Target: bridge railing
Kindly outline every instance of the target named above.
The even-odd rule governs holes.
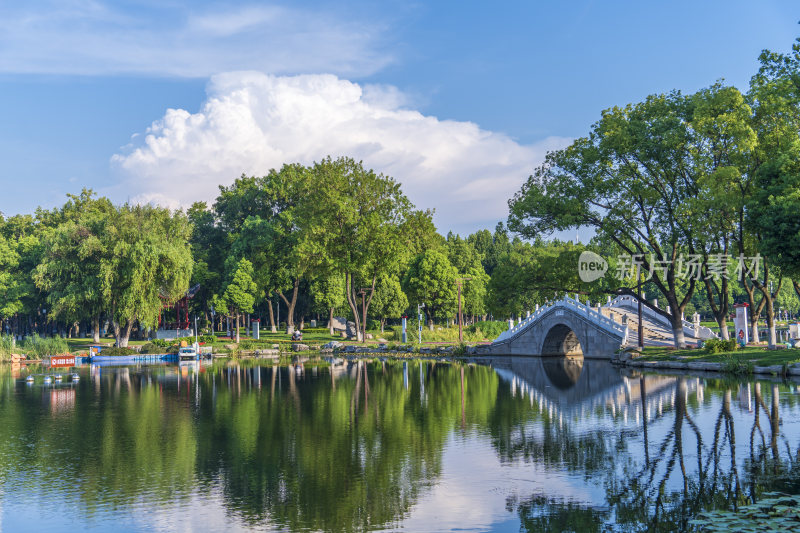
[[[701,339],[714,338],[718,336],[711,329],[705,326],[700,326],[699,331],[695,333],[694,324],[682,318],[682,323],[684,334],[694,337],[698,334]],[[627,307],[635,311],[638,306],[638,301],[636,297],[628,295],[619,295],[605,307]],[[666,327],[672,329],[671,321],[663,315],[655,311],[646,304],[641,307],[643,315]]]
[[[543,306],[527,317],[523,319],[516,325],[500,334],[494,341],[495,343],[500,342],[513,337],[525,329],[544,315],[552,310],[560,307],[568,309],[577,314],[581,314],[585,316],[593,323],[609,332],[623,337],[623,343],[627,340],[628,332],[627,326],[621,325],[610,318],[605,316],[600,312],[566,295],[564,298],[549,305]]]

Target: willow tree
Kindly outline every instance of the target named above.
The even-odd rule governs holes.
[[[13,274],[17,270],[19,263],[19,256],[13,243],[0,234],[0,326],[2,326],[4,320],[9,320],[20,312],[22,309],[20,298],[20,285],[18,277]]]
[[[100,263],[100,273],[102,280],[102,293],[109,310],[118,347],[126,347],[134,324],[138,322],[141,328],[156,327],[163,303],[176,301],[187,292],[193,264],[190,245],[191,226],[186,216],[180,211],[173,214],[167,209],[145,205],[126,205],[120,207],[105,232],[106,252]]]
[[[50,307],[49,320],[59,319],[69,323],[87,320],[91,323],[94,342],[99,342],[100,332],[100,318],[105,308],[105,299],[102,292],[102,279],[100,267],[107,254],[108,241],[104,238],[107,228],[117,211],[107,198],[95,198],[92,190],[85,190],[79,195],[68,195],[69,201],[57,212],[61,222],[43,236],[43,251],[41,261],[37,266],[33,276],[38,288],[46,293],[46,300]]]

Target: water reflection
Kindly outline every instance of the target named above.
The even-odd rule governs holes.
[[[416,530],[521,528],[529,531],[602,529],[613,522],[626,529],[682,530],[698,510],[736,506],[773,489],[797,491],[800,430],[797,385],[774,381],[727,381],[690,376],[624,373],[606,363],[588,360],[507,358],[483,359],[481,364],[371,360],[303,360],[283,366],[218,361],[212,365],[96,366],[80,369],[80,382],[25,385],[26,369],[0,368],[0,481],[2,488],[2,523],[10,531],[27,524],[21,517],[36,521],[34,529],[68,531],[76,528],[105,530],[121,522],[130,530],[238,530],[307,529],[332,531],[406,528]]]

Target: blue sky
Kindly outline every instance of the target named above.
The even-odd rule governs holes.
[[[676,88],[691,92],[722,78],[743,89],[756,69],[760,49],[788,50],[799,33],[800,7],[794,2],[511,2],[359,2],[229,3],[164,1],[120,2],[66,0],[55,2],[0,3],[0,211],[8,215],[61,204],[66,193],[88,186],[119,201],[151,201],[178,208],[196,200],[213,200],[218,183],[229,183],[242,172],[259,174],[283,162],[316,160],[326,155],[352,155],[399,180],[417,206],[436,208],[439,230],[471,231],[505,218],[505,203],[547,152],[585,134],[603,109]]]

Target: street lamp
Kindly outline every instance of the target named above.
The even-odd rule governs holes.
[[[421,343],[422,320],[422,318],[421,309],[425,309],[425,304],[424,302],[422,303],[417,305],[418,325],[418,341],[420,345]]]
[[[642,315],[643,315],[642,301],[641,288],[642,282],[640,278],[640,274],[641,266],[637,263],[637,300],[638,330],[638,348],[641,353],[644,347],[644,335]]]
[[[462,283],[466,281],[472,280],[472,277],[461,277],[456,279],[457,286],[458,290],[458,309],[459,331],[459,342],[463,344],[463,317],[462,310],[461,293]]]

